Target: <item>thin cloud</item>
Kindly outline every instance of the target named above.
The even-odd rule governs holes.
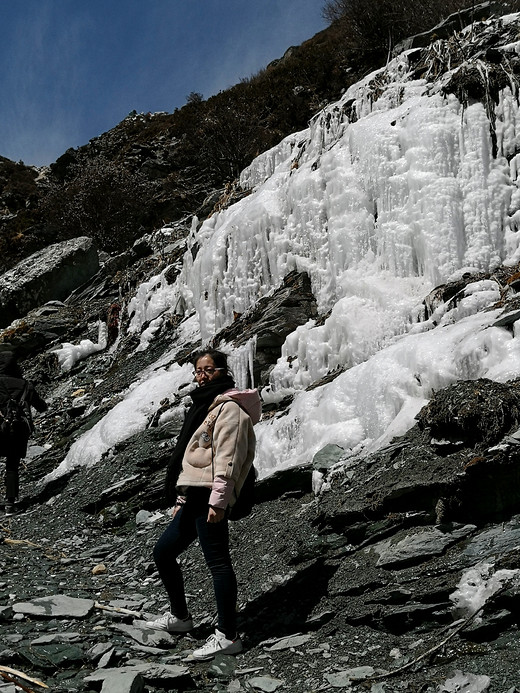
[[[191,0],[188,4],[159,0],[146,4],[139,0],[126,0],[125,4],[94,0],[84,3],[59,0],[43,4],[40,0],[3,0],[3,23],[0,29],[0,87],[3,97],[0,106],[0,155],[38,165],[53,162],[70,147],[77,147],[113,127],[131,111],[172,111],[186,102],[187,95],[193,91],[202,93],[206,98],[257,72],[275,58],[281,57],[289,46],[309,38],[324,26],[319,14],[318,0],[265,0],[256,6],[240,0]]]
[[[48,4],[39,5],[11,15],[9,24],[3,28],[8,32],[9,55],[2,55],[2,61],[6,68],[1,79],[1,86],[4,96],[0,112],[3,124],[0,142],[0,154],[15,159],[23,158],[28,164],[48,163],[56,158],[56,152],[62,153],[80,134],[78,108],[83,108],[83,95],[85,84],[78,48],[88,22],[80,15],[75,15],[66,22],[61,22]]]

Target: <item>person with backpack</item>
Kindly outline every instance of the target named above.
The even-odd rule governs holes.
[[[31,406],[41,413],[47,409],[47,404],[40,396],[31,382],[23,378],[23,373],[11,351],[0,352],[0,457],[5,457],[5,514],[10,515],[14,514],[19,493],[19,469],[21,460],[26,456],[29,437],[34,429],[31,412]]]
[[[261,401],[257,390],[238,390],[228,368],[227,356],[222,352],[210,349],[196,352],[192,360],[198,387],[190,393],[193,403],[188,411],[167,471],[166,485],[168,500],[174,502],[172,521],[156,543],[153,556],[160,576],[170,601],[170,610],[156,620],[147,622],[148,627],[173,633],[186,633],[194,627],[187,605],[182,574],[177,558],[198,537],[207,565],[212,575],[218,618],[216,632],[209,637],[204,645],[193,652],[192,657],[201,661],[213,658],[217,653],[236,654],[243,650],[236,623],[237,581],[231,561],[229,547],[228,518],[230,510],[235,503],[252,466],[256,441],[253,426],[261,417]]]

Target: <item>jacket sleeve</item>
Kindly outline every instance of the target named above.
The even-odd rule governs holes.
[[[233,479],[220,476],[221,475],[216,475],[213,480],[212,488],[209,500],[209,505],[218,508],[226,509],[233,494],[235,483]]]
[[[224,403],[215,423],[213,436],[214,454],[214,476],[219,476],[236,481],[239,477],[244,463],[248,455],[249,443],[249,427],[251,423],[250,418],[237,403]]]

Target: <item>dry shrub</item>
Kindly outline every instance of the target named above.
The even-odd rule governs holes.
[[[327,0],[322,11],[324,17],[331,22],[339,22],[344,29],[346,38],[353,51],[360,51],[364,53],[372,53],[383,56],[392,49],[395,44],[407,37],[430,29],[453,13],[475,5],[471,0],[429,0],[419,3],[414,0]]]
[[[147,206],[155,188],[154,184],[138,172],[133,172],[122,164],[111,161],[102,156],[98,156],[72,168],[70,180],[61,185],[52,187],[42,201],[42,207],[47,223],[51,225],[59,238],[66,238],[85,235],[93,238],[98,246],[108,251],[120,251],[126,248],[143,233]]]

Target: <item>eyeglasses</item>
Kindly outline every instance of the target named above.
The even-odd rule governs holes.
[[[195,377],[199,377],[203,375],[204,374],[208,376],[212,376],[216,371],[224,370],[224,368],[219,368],[209,367],[210,366],[202,368],[197,369],[192,372]]]

